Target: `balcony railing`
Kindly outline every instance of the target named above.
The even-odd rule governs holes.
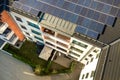
[[[2,33],[7,29],[8,25],[7,23],[0,23],[0,34],[4,34]]]

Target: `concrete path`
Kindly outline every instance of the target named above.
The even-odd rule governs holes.
[[[62,74],[47,76],[38,76],[34,75],[34,74],[31,67],[28,65],[14,58],[10,55],[7,53],[0,50],[0,80],[72,80],[70,79],[71,77],[67,75],[69,74]]]
[[[51,80],[51,77],[50,76],[46,76],[42,77],[43,76],[37,76],[33,74],[31,67],[26,64],[25,64],[9,55],[4,53],[5,52],[0,51],[0,80]]]

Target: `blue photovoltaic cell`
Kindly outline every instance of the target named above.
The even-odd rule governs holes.
[[[12,6],[19,9],[20,7],[21,9],[21,4],[16,2],[14,2]]]
[[[70,21],[76,23],[79,16],[77,15],[72,14],[70,18]]]
[[[98,20],[100,16],[100,13],[95,11],[94,12],[94,16],[93,14],[92,19]]]
[[[97,27],[96,27],[95,31],[100,32],[98,33],[102,34],[104,29],[105,29],[105,25],[103,24],[97,23]]]
[[[74,11],[76,5],[72,3],[68,2],[64,2],[64,4],[62,8],[67,10]]]
[[[90,7],[94,9],[96,9],[98,4],[97,2],[93,1],[92,2]]]
[[[85,1],[86,0],[84,0],[78,0],[78,4],[82,4],[82,6]]]
[[[79,24],[75,29],[75,32],[79,33],[86,34],[87,29],[83,27],[82,28]]]
[[[87,36],[91,37],[92,38],[97,39],[99,35],[98,33],[91,30],[88,30],[87,32]]]
[[[88,28],[91,23],[91,20],[87,19],[84,19],[81,25]]]
[[[30,9],[31,8],[24,5],[20,8],[24,11],[27,11],[27,13]]]
[[[115,20],[115,17],[108,16],[106,22],[106,24],[111,25],[113,25]]]
[[[71,19],[72,15],[72,13],[66,12],[64,18],[64,19],[69,20]]]
[[[102,9],[102,12],[109,13],[111,8],[112,7],[108,5],[104,5]]]
[[[86,35],[94,37],[96,37],[95,34],[102,34],[104,29],[104,25],[108,25],[113,26],[115,19],[116,16],[119,16],[120,18],[120,10],[114,6],[109,5],[99,2],[100,1],[104,2],[103,1],[103,0],[97,0],[99,1],[93,0],[18,0],[13,3],[13,7],[20,8],[25,11],[29,11],[31,14],[36,15],[37,15],[39,11],[53,15],[66,20],[81,26],[83,27],[77,27],[82,29],[79,30],[85,29],[89,30],[88,33],[92,33],[90,35],[86,34]],[[117,5],[117,1],[119,4],[119,1],[115,0],[114,3],[115,4]],[[109,0],[105,0],[106,2],[110,3]],[[81,31],[81,33],[85,33],[83,32]],[[94,34],[93,36],[91,35]],[[22,7],[21,5],[22,3]],[[28,7],[29,6],[31,7]]]
[[[39,12],[39,11],[36,10],[31,8],[30,13],[34,15],[35,16],[37,16]]]
[[[77,22],[76,23],[80,25],[81,25],[84,19],[84,17],[79,16]]]
[[[64,5],[64,0],[58,0],[56,4],[56,6],[61,7]]]
[[[75,13],[79,14],[81,12],[82,8],[81,6],[77,5],[75,9],[74,10]]]
[[[93,0],[84,0],[86,1],[82,4],[85,6],[90,6],[90,5],[92,1]]]

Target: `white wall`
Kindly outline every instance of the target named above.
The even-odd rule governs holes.
[[[23,16],[13,12],[10,12],[10,14],[11,14],[13,18],[16,22],[21,30],[22,30],[23,34],[28,38],[26,39],[30,39],[27,37],[33,38],[31,39],[35,42],[38,41],[43,43],[44,42],[37,39],[33,37],[36,36],[42,39],[43,37],[39,35],[32,33],[31,30],[34,30],[41,33],[41,34],[43,33],[39,30],[41,29],[37,29],[29,25],[28,25],[27,21],[34,23],[34,24],[39,25],[39,28],[40,26],[38,23],[38,22]],[[15,16],[19,17],[19,19],[20,17],[23,22],[17,21],[15,17]],[[21,29],[21,25],[25,26],[27,30],[26,30],[22,28]],[[31,35],[27,35],[26,32],[30,34]]]
[[[97,64],[99,58],[98,55],[100,54],[101,50],[100,48],[96,47],[89,53],[93,55],[94,56],[89,57],[88,55],[90,54],[86,55],[86,57],[81,61],[84,65],[85,63],[85,67],[82,69],[79,80],[93,80],[93,78],[94,76],[91,77],[91,74],[93,70],[95,72]],[[90,63],[87,64],[84,59],[87,58],[89,59],[86,61]],[[86,79],[86,74],[89,73],[88,77]],[[98,52],[94,52],[94,50],[98,50]],[[82,78],[84,74],[84,79],[82,79]],[[93,59],[91,62],[92,57]]]

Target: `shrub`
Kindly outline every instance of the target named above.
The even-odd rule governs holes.
[[[42,69],[40,65],[36,65],[34,72],[36,75],[40,75],[40,72],[41,74]]]

